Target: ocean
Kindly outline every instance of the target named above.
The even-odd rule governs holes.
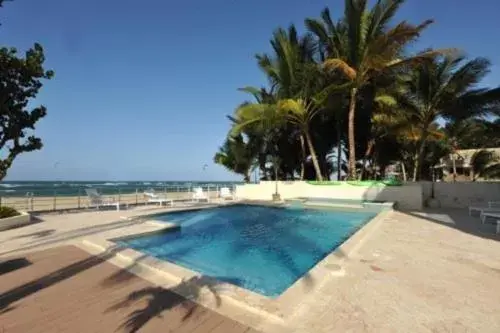
[[[222,182],[176,181],[4,181],[0,183],[0,197],[49,196],[76,196],[80,194],[84,194],[86,188],[97,188],[101,193],[110,195],[120,193],[124,194],[129,193],[141,192],[145,190],[153,188],[157,191],[180,192],[184,192],[191,191],[191,187],[201,186],[205,190],[209,188],[215,189],[218,187],[225,186],[229,187],[237,184],[241,184],[244,182]]]

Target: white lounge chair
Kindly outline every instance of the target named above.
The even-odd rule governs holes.
[[[219,193],[219,197],[224,200],[228,199],[232,200],[236,199],[235,198],[233,194],[229,188],[225,187],[224,187],[220,189]]]
[[[161,206],[161,205],[165,204],[166,206],[168,202],[172,207],[173,205],[173,200],[157,194],[152,189],[144,192],[144,194],[147,198],[146,204],[151,203],[155,203]]]
[[[201,200],[205,200],[208,202],[209,202],[209,198],[207,194],[205,193],[201,187],[197,187],[193,189],[192,200],[195,201],[199,202]]]
[[[107,198],[103,197],[96,189],[89,188],[91,189],[85,189],[85,191],[88,197],[88,202],[87,207],[90,207],[95,206],[98,210],[102,207],[116,207],[117,212],[118,211],[120,210],[120,206],[123,205],[127,207],[128,209],[128,205],[124,203],[120,204],[119,202],[115,201],[111,198]]]
[[[487,206],[469,206],[469,216],[472,216],[472,212],[474,211],[478,211],[481,215],[484,212],[489,212],[500,211],[500,202],[498,201],[489,201]]]
[[[487,218],[496,218],[500,219],[500,209],[496,210],[498,211],[490,211],[482,212],[480,215],[481,222],[484,224],[485,223]]]
[[[488,218],[492,218],[495,219],[496,229],[496,233],[500,233],[500,211],[496,212],[483,212],[480,217],[483,224],[486,223],[486,219]]]

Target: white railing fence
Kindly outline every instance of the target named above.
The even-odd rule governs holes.
[[[0,206],[5,206],[12,207],[18,210],[34,212],[80,209],[88,207],[88,198],[84,190],[89,187],[82,187],[80,188],[68,188],[49,190],[43,190],[36,193],[32,192],[27,192],[23,195],[19,194],[7,195],[0,195]],[[106,198],[110,198],[121,203],[125,203],[129,205],[140,205],[146,204],[147,199],[143,191],[153,190],[157,193],[175,201],[191,201],[193,189],[200,186],[208,195],[210,199],[215,199],[219,197],[221,187],[229,187],[235,194],[236,184],[226,184],[184,185],[148,186],[133,188],[94,187]]]

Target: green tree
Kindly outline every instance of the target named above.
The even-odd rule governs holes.
[[[463,56],[448,56],[446,57],[439,57],[430,61],[426,61],[413,71],[411,76],[407,81],[407,89],[397,97],[398,103],[406,112],[408,117],[416,126],[418,141],[415,153],[415,160],[412,180],[416,181],[420,176],[423,155],[429,135],[431,134],[432,126],[439,118],[452,121],[459,121],[478,116],[490,114],[498,108],[500,99],[500,88],[493,89],[477,88],[477,84],[488,74],[490,65],[489,61],[483,58],[477,58],[467,61]]]
[[[1,47],[0,52],[0,168],[0,181],[5,177],[15,158],[21,153],[42,149],[41,139],[33,135],[33,131],[37,122],[46,115],[47,111],[44,106],[39,106],[29,110],[28,106],[42,87],[42,80],[53,78],[53,71],[44,69],[43,65],[45,60],[42,45],[36,44],[27,51],[24,57],[20,57],[15,48]],[[0,8],[4,2],[0,1]]]
[[[227,138],[214,157],[214,162],[237,174],[241,174],[244,178],[244,182],[250,182],[250,172],[255,163],[258,151],[253,147],[252,147],[250,142],[245,143],[242,135],[238,135],[236,136]]]
[[[476,181],[478,177],[487,178],[500,178],[500,157],[493,151],[485,149],[481,149],[473,154],[470,161],[472,174],[472,180]]]
[[[340,25],[333,24],[326,10],[323,14],[323,21],[328,27],[328,35],[322,39],[329,39],[328,47],[330,51],[329,58],[324,61],[325,68],[343,73],[350,83],[349,92],[348,124],[349,176],[352,179],[356,178],[356,152],[355,125],[358,94],[363,87],[370,83],[372,79],[384,72],[432,55],[437,52],[424,52],[413,57],[404,57],[405,47],[419,37],[421,33],[432,21],[428,20],[419,25],[412,25],[404,21],[391,28],[387,27],[405,0],[379,0],[370,11],[367,7],[367,0],[345,0],[344,17]],[[346,29],[338,29],[339,26]],[[310,28],[315,25],[309,24]]]
[[[264,124],[277,124],[290,123],[297,127],[300,132],[300,137],[307,145],[316,173],[317,180],[323,180],[322,173],[319,165],[310,130],[310,125],[313,119],[318,113],[321,110],[315,102],[302,99],[285,99],[279,101],[275,104],[261,104],[257,103],[244,105],[237,110],[238,118],[240,122],[234,129],[237,133],[246,127],[251,126],[257,123]]]

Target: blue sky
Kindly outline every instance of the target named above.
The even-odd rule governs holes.
[[[333,15],[338,17],[343,9],[343,1],[293,0],[196,0],[175,1],[159,0],[132,1],[128,0],[15,0],[0,10],[0,36],[2,44],[25,50],[37,40],[46,49],[47,67],[55,70],[56,78],[47,82],[36,102],[48,106],[48,115],[38,125],[36,132],[44,140],[43,150],[19,156],[8,175],[8,180],[229,180],[241,179],[212,163],[213,155],[223,140],[230,126],[224,115],[231,114],[235,106],[247,97],[236,88],[251,85],[265,85],[265,79],[256,67],[253,54],[270,49],[268,42],[274,28],[294,23],[303,30],[303,18],[316,16],[328,5]],[[500,29],[500,4],[496,1],[408,0],[397,17],[416,23],[428,18],[435,18],[435,24],[427,30],[417,47],[457,47],[465,49],[470,56],[485,56],[494,63],[491,74],[484,83],[490,86],[498,86],[500,79],[500,48],[493,37]]]

